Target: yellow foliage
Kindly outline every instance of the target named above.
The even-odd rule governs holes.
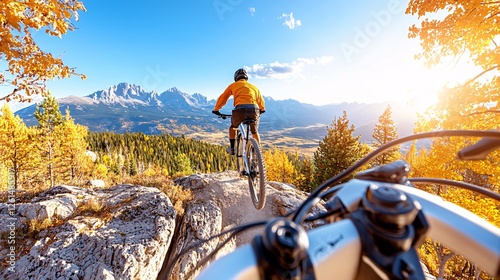
[[[28,231],[27,235],[28,234],[30,236],[34,236],[36,235],[43,230],[48,228],[54,225],[55,223],[50,218],[46,218],[43,220],[36,220],[38,219],[29,220]]]
[[[74,123],[74,120],[70,117],[69,112],[66,112],[65,118],[62,124],[56,127],[55,132],[59,145],[55,151],[58,179],[65,183],[75,182],[75,180],[81,179],[85,174],[89,174],[92,168],[93,163],[90,157],[86,155],[88,145],[85,139],[88,132],[88,128]]]
[[[0,191],[7,191],[9,186],[9,175],[8,168],[0,162]]]
[[[94,213],[98,213],[103,210],[105,205],[102,202],[95,198],[90,198],[82,203],[79,207],[80,212],[84,212],[89,211]]]
[[[37,147],[37,142],[32,140],[37,135],[33,133],[33,129],[27,128],[23,121],[19,117],[14,115],[6,103],[1,110],[0,119],[0,161],[5,166],[11,170],[13,185],[16,189],[21,187],[23,177],[33,178],[33,169],[35,169],[39,166],[40,158]]]
[[[499,49],[500,45],[494,41],[498,36],[500,32],[498,25],[498,10],[500,5],[499,1],[488,0],[484,1],[480,0],[459,1],[451,0],[411,0],[406,11],[407,14],[417,15],[420,20],[420,25],[414,25],[410,27],[409,38],[420,37],[423,52],[416,57],[426,59],[428,64],[432,65],[441,63],[445,58],[452,57],[459,58],[466,50],[474,64],[487,69],[494,67],[498,70],[500,54]]]
[[[171,178],[165,175],[157,168],[151,167],[152,172],[150,172],[150,175],[146,175],[146,173],[139,174],[133,177],[128,179],[123,183],[128,183],[136,185],[140,185],[148,187],[154,187],[165,193],[170,200],[179,215],[183,215],[186,204],[194,198],[194,196],[190,189],[185,189],[181,186],[175,185]]]
[[[500,44],[494,41],[499,39],[500,31],[498,20],[500,2],[488,0],[453,1],[449,0],[410,0],[406,13],[419,16],[420,23],[412,26],[409,31],[409,38],[419,38],[422,52],[415,57],[423,60],[430,66],[453,60],[465,59],[479,68],[478,72],[450,88],[444,89],[439,95],[438,102],[420,116],[415,132],[423,132],[437,130],[499,130],[500,115]],[[414,147],[407,156],[412,168],[412,176],[442,178],[467,182],[498,192],[500,184],[500,155],[498,151],[490,154],[485,160],[469,162],[456,160],[456,154],[460,149],[477,141],[477,138],[467,138],[452,137],[433,140],[429,151],[417,151]],[[470,211],[500,228],[500,203],[473,192],[453,187],[428,185],[421,187]],[[459,256],[446,262],[446,267],[439,267],[440,271],[460,275],[464,263]]]
[[[94,178],[99,179],[105,179],[108,173],[108,169],[107,169],[106,165],[102,164],[96,164],[94,168],[93,175]]]
[[[298,175],[299,175],[295,167],[289,159],[287,153],[283,150],[276,148],[272,148],[264,151],[263,155],[266,168],[266,176],[269,181],[275,181],[287,183],[294,185],[296,185],[298,180],[300,179]]]
[[[152,168],[151,167],[147,168],[144,172],[144,174],[146,177],[150,177],[156,175],[156,171]]]
[[[61,59],[53,57],[52,54],[42,51],[33,39],[32,32],[42,30],[49,35],[61,37],[67,32],[75,29],[71,20],[78,20],[78,11],[85,11],[84,5],[80,2],[75,0],[59,1],[51,0],[33,1],[1,0],[0,5],[0,49],[0,59],[5,59],[8,65],[7,73],[0,72],[0,84],[8,84],[13,87],[13,91],[0,98],[7,101],[16,99],[22,102],[31,100],[31,95],[46,95],[45,83],[47,79],[64,78],[74,75],[78,75],[83,79],[84,75],[78,74],[71,68],[65,65]],[[24,91],[26,95],[20,95]]]

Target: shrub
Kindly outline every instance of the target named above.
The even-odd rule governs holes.
[[[144,174],[140,174],[132,177],[128,183],[135,185],[140,185],[148,187],[154,187],[158,189],[167,195],[171,201],[175,209],[180,216],[184,215],[184,210],[187,203],[193,199],[193,195],[190,189],[183,189],[183,187],[175,184],[170,177],[165,175],[160,172],[148,172],[150,176]]]

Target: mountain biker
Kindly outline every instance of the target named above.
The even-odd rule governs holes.
[[[248,82],[248,76],[246,70],[239,68],[234,74],[234,82],[229,85],[219,97],[213,110],[212,113],[219,115],[219,111],[226,103],[231,95],[234,99],[234,109],[232,110],[231,123],[229,130],[230,147],[226,150],[229,154],[234,155],[234,150],[236,134],[236,129],[242,121],[250,118],[255,121],[249,126],[253,137],[260,144],[260,137],[258,133],[258,129],[260,114],[265,113],[265,103],[259,89],[254,85]]]

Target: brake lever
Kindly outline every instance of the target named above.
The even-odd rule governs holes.
[[[493,151],[500,147],[500,138],[483,138],[475,143],[460,150],[457,154],[458,158],[464,160],[482,160],[486,159],[488,154]]]

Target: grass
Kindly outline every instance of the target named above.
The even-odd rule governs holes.
[[[159,173],[153,175],[149,176],[142,175],[137,175],[130,179],[129,183],[135,185],[140,185],[148,187],[154,187],[165,193],[170,200],[173,205],[176,212],[181,216],[183,215],[186,204],[195,197],[189,189],[183,189],[183,187],[175,184],[169,177]]]

